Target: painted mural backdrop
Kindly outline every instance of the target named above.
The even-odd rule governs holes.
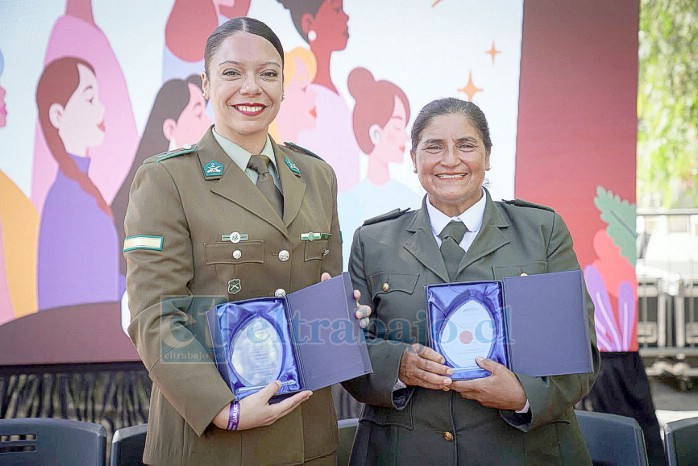
[[[249,15],[267,22],[280,37],[286,51],[285,100],[270,133],[277,141],[293,141],[319,154],[334,167],[338,177],[340,222],[347,256],[353,232],[363,220],[395,208],[419,207],[423,194],[409,160],[409,130],[419,108],[436,97],[455,96],[474,101],[486,111],[494,144],[488,185],[495,198],[514,198],[515,190],[520,73],[526,63],[522,56],[523,0],[379,0],[121,0],[0,0],[0,295],[0,364],[129,360],[138,358],[122,329],[128,320],[122,252],[123,220],[134,172],[148,156],[196,142],[211,123],[211,113],[201,93],[204,42],[211,30],[232,16]],[[603,335],[611,346],[633,339],[634,309],[627,305],[637,291],[630,267],[610,274],[604,264],[626,256],[623,248],[617,251],[617,227],[593,237],[600,259],[583,261],[587,278],[598,285],[599,304],[606,304],[603,291],[617,299],[608,305]],[[624,203],[606,189],[583,194],[585,203],[599,210],[593,214],[601,217]],[[42,335],[41,339],[26,338],[27,334]]]

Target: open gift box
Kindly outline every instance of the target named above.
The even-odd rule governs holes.
[[[546,376],[592,372],[593,368],[585,299],[585,290],[581,270],[502,278],[500,281],[459,282],[426,286],[427,317],[430,331],[430,346],[446,358],[445,364],[454,370],[453,380],[465,380],[489,376],[489,372],[479,367],[474,360],[478,356],[491,359],[504,365],[514,372],[532,376]]]

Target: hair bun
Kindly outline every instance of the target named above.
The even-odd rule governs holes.
[[[357,67],[350,72],[347,82],[348,88],[352,96],[356,99],[358,95],[365,91],[366,88],[376,83],[375,79],[371,72],[367,69],[362,67]]]

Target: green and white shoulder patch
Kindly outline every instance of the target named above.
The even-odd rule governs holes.
[[[161,251],[163,250],[164,236],[145,235],[135,235],[126,237],[124,241],[123,250],[124,253],[136,250],[144,250]]]

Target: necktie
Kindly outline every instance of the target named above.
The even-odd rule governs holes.
[[[440,249],[449,277],[450,282],[454,280],[457,272],[458,266],[465,252],[459,245],[467,229],[464,223],[459,221],[450,221],[438,236],[443,240]]]
[[[265,155],[252,155],[248,163],[248,167],[258,173],[256,185],[271,205],[281,217],[283,213],[283,198],[282,194],[275,185],[273,178],[269,172],[268,166],[271,160]]]

